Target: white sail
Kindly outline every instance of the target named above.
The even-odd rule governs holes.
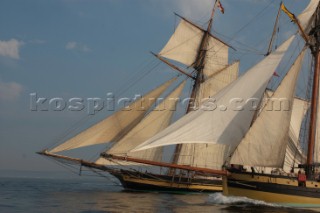
[[[229,47],[224,44],[218,40],[212,37],[209,37],[206,55],[203,72],[206,77],[209,77],[219,71],[226,67],[228,64],[228,53]]]
[[[296,167],[300,164],[304,163],[306,158],[303,152],[301,147],[299,137],[300,139],[300,131],[302,123],[303,120],[309,107],[309,102],[296,97],[293,102],[292,109],[292,113],[290,122],[290,126],[288,143],[286,151],[284,166],[284,171],[289,172],[291,169],[293,164]],[[273,96],[274,92],[270,90],[267,90],[266,99],[266,100],[271,97]]]
[[[292,109],[292,113],[290,122],[289,135],[289,139],[285,157],[284,168],[285,171],[289,171],[294,164],[296,168],[297,167],[299,163],[300,164],[304,163],[306,158],[301,148],[299,139],[300,137],[300,131],[302,123],[303,120],[306,114],[309,104],[307,101],[301,99],[295,98],[293,102]]]
[[[251,103],[245,101],[254,98],[261,99],[269,81],[273,75],[274,71],[279,64],[284,55],[294,38],[294,35],[285,42],[274,52],[267,57],[248,71],[242,76],[213,97],[217,101],[213,104],[209,100],[203,104],[202,109],[189,113],[176,122],[135,149],[134,151],[138,151],[150,148],[175,144],[192,143],[225,144],[231,148],[235,148],[244,136],[250,126],[254,113],[252,107],[248,107]],[[237,107],[239,99],[245,100],[242,110]],[[214,106],[220,107],[214,110]]]
[[[58,146],[52,149],[51,152],[58,152],[83,147],[100,144],[111,142],[122,135],[127,133],[131,129],[143,118],[145,114],[148,110],[155,102],[158,97],[177,79],[175,78],[168,81],[150,92],[141,98],[110,116],[87,129]]]
[[[272,97],[276,102],[269,100],[241,142],[233,154],[230,163],[235,164],[266,167],[283,167],[286,149],[288,142],[288,135],[292,110],[291,110],[293,102],[296,83],[301,66],[305,51],[305,49],[299,56],[277,89]]]
[[[300,135],[300,131],[302,123],[303,120],[310,105],[310,103],[309,102],[298,97],[295,97],[293,101],[292,110],[292,114],[290,122],[290,132],[289,136],[296,139],[293,140],[296,141],[299,139]],[[266,91],[265,104],[269,98],[273,96],[274,92],[270,90],[268,90]]]
[[[160,55],[169,59],[177,61],[184,64],[188,66],[192,66],[195,62],[197,58],[199,49],[205,32],[184,20],[181,20],[177,28],[165,47],[161,50]],[[207,47],[207,54],[205,60],[204,74],[210,75],[219,70],[225,67],[228,63],[228,46],[223,43],[215,38],[209,36]]]
[[[303,119],[309,107],[309,102],[306,101],[298,98],[295,98],[293,102],[292,111],[292,113],[290,125],[290,132],[292,133],[292,137],[299,139],[300,135],[300,131]]]
[[[205,82],[201,84],[196,98],[196,102],[198,106],[202,103],[207,99],[212,97],[232,82],[237,79],[238,75],[239,67],[239,61],[236,62],[217,72],[213,74],[208,76],[208,78]]]
[[[306,156],[304,155],[302,150],[299,144],[296,144],[300,142],[298,141],[293,141],[293,140],[290,136],[289,138],[288,145],[287,145],[284,163],[283,168],[284,171],[289,172],[292,168],[293,165],[295,168],[298,167],[299,164],[301,164],[305,163],[306,159]]]
[[[161,103],[151,112],[135,127],[126,135],[110,149],[106,152],[109,154],[118,155],[126,155],[129,151],[165,128],[169,125],[173,114],[176,110],[176,105],[178,101],[182,91],[185,85],[185,80]],[[130,153],[130,157],[137,157],[145,159],[152,160],[160,161],[162,157],[162,152],[161,148],[157,148],[161,150],[154,149],[146,150],[139,152],[134,153]]]
[[[314,16],[317,8],[319,4],[319,0],[311,0],[309,4],[305,9],[298,17],[298,19],[302,27],[306,32],[308,34],[310,32],[312,25],[312,24],[314,20]]]
[[[220,169],[224,162],[227,153],[224,145],[210,144],[182,144],[181,150],[178,159],[176,163],[183,165],[189,165],[197,167],[216,169]],[[197,103],[199,104],[207,98],[213,97],[216,93],[224,88],[232,82],[237,79],[239,67],[239,60],[226,68],[213,75],[203,83],[200,86],[199,91],[197,95]]]

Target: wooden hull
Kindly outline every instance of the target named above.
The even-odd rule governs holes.
[[[126,171],[122,170],[121,172],[113,173],[112,175],[119,179],[125,189],[130,190],[149,191],[172,192],[222,192],[222,180],[217,179],[213,180],[203,179],[198,178],[198,179],[194,178],[192,179],[175,177],[164,175],[158,175],[145,173]]]
[[[224,195],[229,196],[242,196],[247,197],[253,199],[260,200],[272,203],[276,203],[284,205],[307,207],[320,207],[320,182],[314,181],[307,181],[305,186],[298,186],[298,182],[296,177],[290,177],[270,175],[261,174],[241,173],[232,173],[227,177],[223,177],[223,191]]]

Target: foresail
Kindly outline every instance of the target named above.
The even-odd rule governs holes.
[[[172,36],[166,45],[161,51],[159,55],[169,59],[177,61],[184,64],[188,66],[192,66],[195,62],[197,58],[200,46],[204,35],[204,31],[198,28],[182,19],[177,28]],[[208,51],[206,56],[206,60],[204,69],[204,73],[207,75],[213,74],[215,72],[225,67],[228,63],[228,46],[211,36],[209,36],[208,47]]]
[[[223,164],[227,154],[226,146],[222,145],[214,144],[183,144],[177,161],[178,165],[188,165],[198,167],[216,169],[220,169]],[[228,85],[232,82],[237,79],[238,75],[239,65],[239,60],[226,68],[222,70],[217,73],[212,75],[203,83],[200,86],[196,101],[197,105],[202,103],[204,100],[214,96],[217,93]]]
[[[294,97],[294,93],[299,72],[300,72],[305,49],[299,56],[277,89],[272,97],[274,101],[268,101],[259,115],[233,154],[230,163],[233,164],[267,167],[283,167],[288,140],[288,135],[292,110],[292,105]]]
[[[176,110],[176,105],[178,101],[186,82],[184,81],[170,94],[152,111],[135,127],[125,136],[110,149],[106,152],[109,154],[118,155],[126,155],[130,150],[139,145],[146,140],[150,138],[160,131],[167,127],[170,123],[172,116]],[[162,155],[162,148],[156,148],[154,149],[146,150],[134,153],[130,153],[130,156],[148,160],[161,161]]]
[[[154,104],[156,100],[177,78],[173,78],[150,92],[139,99],[103,120],[80,133],[74,137],[61,144],[49,151],[52,152],[57,152],[79,148],[94,145],[106,143],[111,142],[122,136],[132,129],[136,125],[140,122],[143,118],[145,114]]]
[[[314,16],[317,8],[319,4],[319,0],[311,0],[309,4],[305,9],[298,17],[298,19],[302,27],[306,32],[307,34],[310,32],[312,25],[312,24],[314,21]]]
[[[209,100],[203,104],[201,110],[194,111],[189,113],[167,128],[138,147],[133,151],[138,151],[150,148],[175,144],[194,143],[223,144],[230,146],[232,148],[236,147],[250,126],[254,113],[248,102],[243,103],[243,110],[239,110],[234,104],[240,103],[229,102],[239,98],[245,101],[254,98],[261,99],[269,81],[273,75],[274,71],[279,64],[286,51],[294,39],[294,35],[285,42],[274,52],[267,57],[248,71],[242,76],[214,96],[215,102]],[[219,105],[219,109],[214,107]]]

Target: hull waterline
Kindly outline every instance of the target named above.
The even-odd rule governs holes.
[[[126,171],[122,170],[121,172],[111,173],[114,176],[120,181],[122,185],[126,190],[145,191],[170,192],[190,193],[199,192],[222,192],[222,179],[209,180],[211,179],[199,179],[193,178],[193,179],[174,177],[166,175],[145,174],[145,173]]]
[[[227,196],[240,196],[247,197],[251,199],[260,200],[271,203],[274,203],[287,206],[306,207],[320,207],[320,182],[316,181],[306,181],[306,186],[299,186],[299,183],[296,177],[279,176],[262,174],[240,173],[232,173],[227,177],[223,177],[223,194]]]

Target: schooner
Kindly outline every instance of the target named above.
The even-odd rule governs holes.
[[[292,13],[281,3],[278,14],[282,11],[287,14],[292,22],[296,25],[298,33],[294,34],[275,50],[269,54],[262,60],[214,96],[217,106],[230,106],[230,100],[237,98],[242,107],[222,112],[217,110],[209,111],[199,110],[188,114],[139,146],[132,151],[138,151],[175,144],[209,144],[227,151],[228,155],[225,159],[224,166],[228,172],[223,178],[223,193],[227,195],[242,196],[274,203],[307,206],[320,206],[320,178],[319,174],[320,164],[320,100],[319,96],[320,90],[319,84],[320,66],[320,5],[319,0],[311,0],[308,6],[297,16]],[[295,100],[295,93],[300,72],[307,54],[311,57],[313,63],[310,67],[310,100],[305,102],[305,107],[301,107],[302,100]],[[281,61],[287,61],[291,66],[275,91],[270,91],[267,87]],[[240,101],[254,98],[260,101],[260,106],[258,110],[253,110],[247,102]],[[286,56],[300,49],[293,63]],[[307,127],[307,137],[303,138],[301,134],[303,125]],[[301,142],[304,138],[307,143],[307,147],[300,147]],[[298,48],[299,42],[304,44],[304,48]],[[197,129],[196,124],[203,125]],[[271,97],[263,102],[266,96]],[[209,105],[206,101],[203,106]],[[219,121],[219,125],[215,124]]]
[[[138,190],[181,191],[194,191],[198,192],[209,191],[222,191],[222,182],[221,175],[225,175],[226,171],[221,170],[225,155],[221,150],[208,144],[194,144],[177,145],[170,163],[163,162],[163,147],[135,152],[129,152],[171,125],[172,117],[179,97],[186,83],[184,79],[161,103],[154,107],[157,100],[178,79],[174,78],[166,82],[124,108],[62,143],[50,149],[42,150],[39,154],[68,162],[72,162],[91,169],[101,170],[109,173],[120,180],[124,188]],[[189,103],[186,110],[187,114],[198,109],[203,100],[211,97],[237,79],[239,67],[239,61],[235,61],[229,64],[229,52],[230,46],[211,33],[215,12],[218,7],[224,13],[221,2],[216,0],[206,29],[201,27],[180,15],[176,14],[181,20],[174,33],[159,54],[151,53],[158,59],[183,76],[193,81],[193,85]],[[59,154],[61,152],[99,144],[106,144],[113,143],[106,151],[102,152],[99,158],[92,162]],[[147,165],[168,169],[163,172],[141,172],[134,168]],[[188,66],[189,72],[179,66],[179,63]],[[122,166],[116,169],[117,165]]]

